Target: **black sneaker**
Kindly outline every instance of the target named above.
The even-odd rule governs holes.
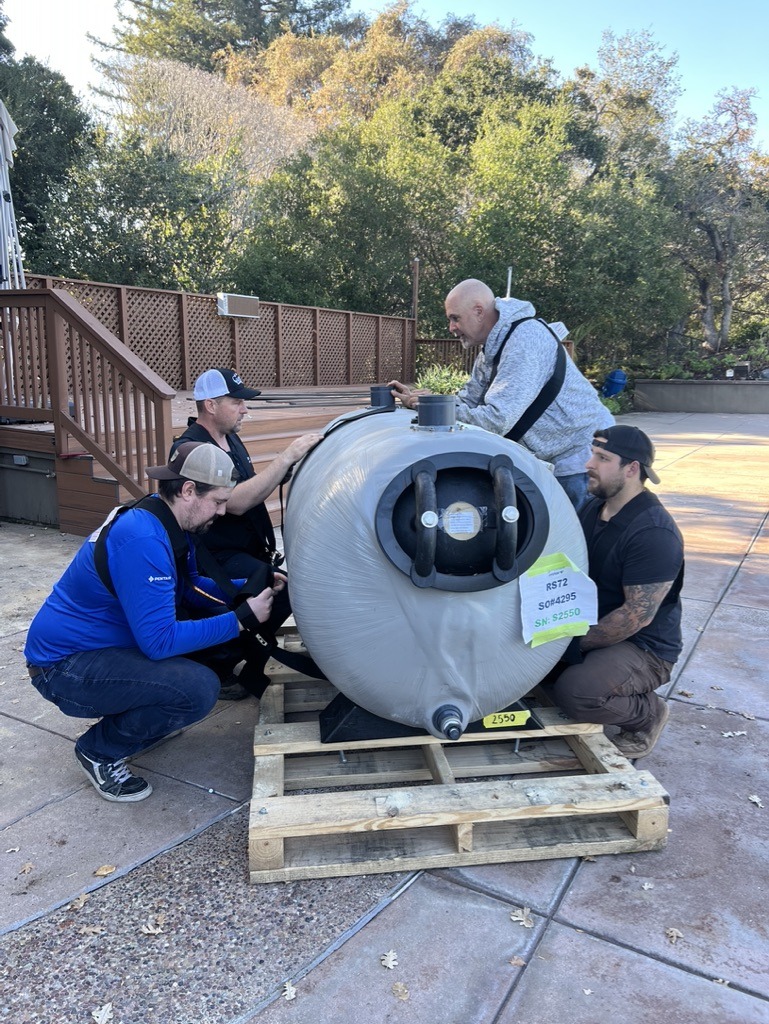
[[[75,753],[77,760],[94,787],[104,799],[115,802],[135,802],[143,800],[151,794],[152,786],[144,779],[133,775],[127,767],[125,758],[111,763],[95,761],[83,754],[76,746]]]

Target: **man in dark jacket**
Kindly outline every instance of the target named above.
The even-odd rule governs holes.
[[[557,704],[577,721],[616,725],[621,731],[612,742],[629,758],[645,757],[654,747],[670,714],[666,702],[653,691],[669,681],[672,669],[682,649],[680,593],[683,581],[684,561],[683,539],[674,521],[655,495],[645,488],[645,481],[660,482],[652,466],[655,456],[654,447],[645,433],[631,425],[619,425],[596,431],[587,468],[590,498],[579,514],[588,546],[589,573],[598,590],[598,622],[581,638],[575,638],[567,652],[572,663],[555,681],[552,694]]]
[[[257,397],[261,391],[247,387],[237,373],[227,368],[214,368],[206,371],[196,379],[193,394],[197,409],[197,418],[191,418],[185,431],[175,442],[172,451],[184,441],[197,441],[216,445],[228,454],[233,464],[236,484],[228,502],[226,511],[209,530],[203,543],[229,578],[249,578],[255,584],[272,585],[273,567],[283,561],[276,551],[276,539],[265,501],[300,459],[321,440],[322,434],[308,433],[296,439],[257,474],[251,464],[251,459],[238,434],[248,410],[246,401]],[[245,698],[249,693],[238,682],[234,674],[235,664],[223,651],[221,699],[235,700]],[[290,614],[290,601],[287,588],[277,594],[268,626],[274,632]],[[250,662],[252,673],[258,667]]]

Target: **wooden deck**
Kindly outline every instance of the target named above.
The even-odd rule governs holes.
[[[65,452],[56,452],[53,424],[0,424],[0,448],[19,453],[36,453],[52,455],[54,459],[59,505],[59,527],[64,532],[85,536],[100,524],[111,508],[130,497],[109,474],[104,473],[91,457],[73,445]],[[329,422],[350,409],[363,408],[369,404],[370,388],[357,386],[341,386],[332,388],[265,389],[257,399],[248,402],[249,413],[240,434],[252,459],[256,472],[271,461],[297,437],[305,433],[322,430]],[[172,403],[172,418],[174,435],[182,433],[190,416],[196,415],[192,392],[178,392]],[[274,524],[281,518],[277,491],[267,502]]]

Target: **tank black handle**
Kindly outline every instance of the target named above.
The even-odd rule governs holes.
[[[431,587],[436,578],[435,561],[437,542],[437,528],[439,520],[437,505],[436,483],[437,473],[435,466],[430,461],[421,461],[412,466],[412,479],[414,483],[416,548],[410,574],[411,581],[418,587]]]
[[[507,582],[519,575],[516,561],[518,534],[517,526],[519,515],[517,507],[513,465],[508,457],[498,455],[489,461],[489,471],[493,479],[496,511],[496,526],[497,534],[494,560],[492,570],[494,576],[501,581]]]

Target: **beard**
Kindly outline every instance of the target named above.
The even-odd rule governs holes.
[[[624,485],[624,481],[610,481],[600,484],[597,479],[589,476],[587,485],[588,493],[603,501],[609,500],[621,491]]]

